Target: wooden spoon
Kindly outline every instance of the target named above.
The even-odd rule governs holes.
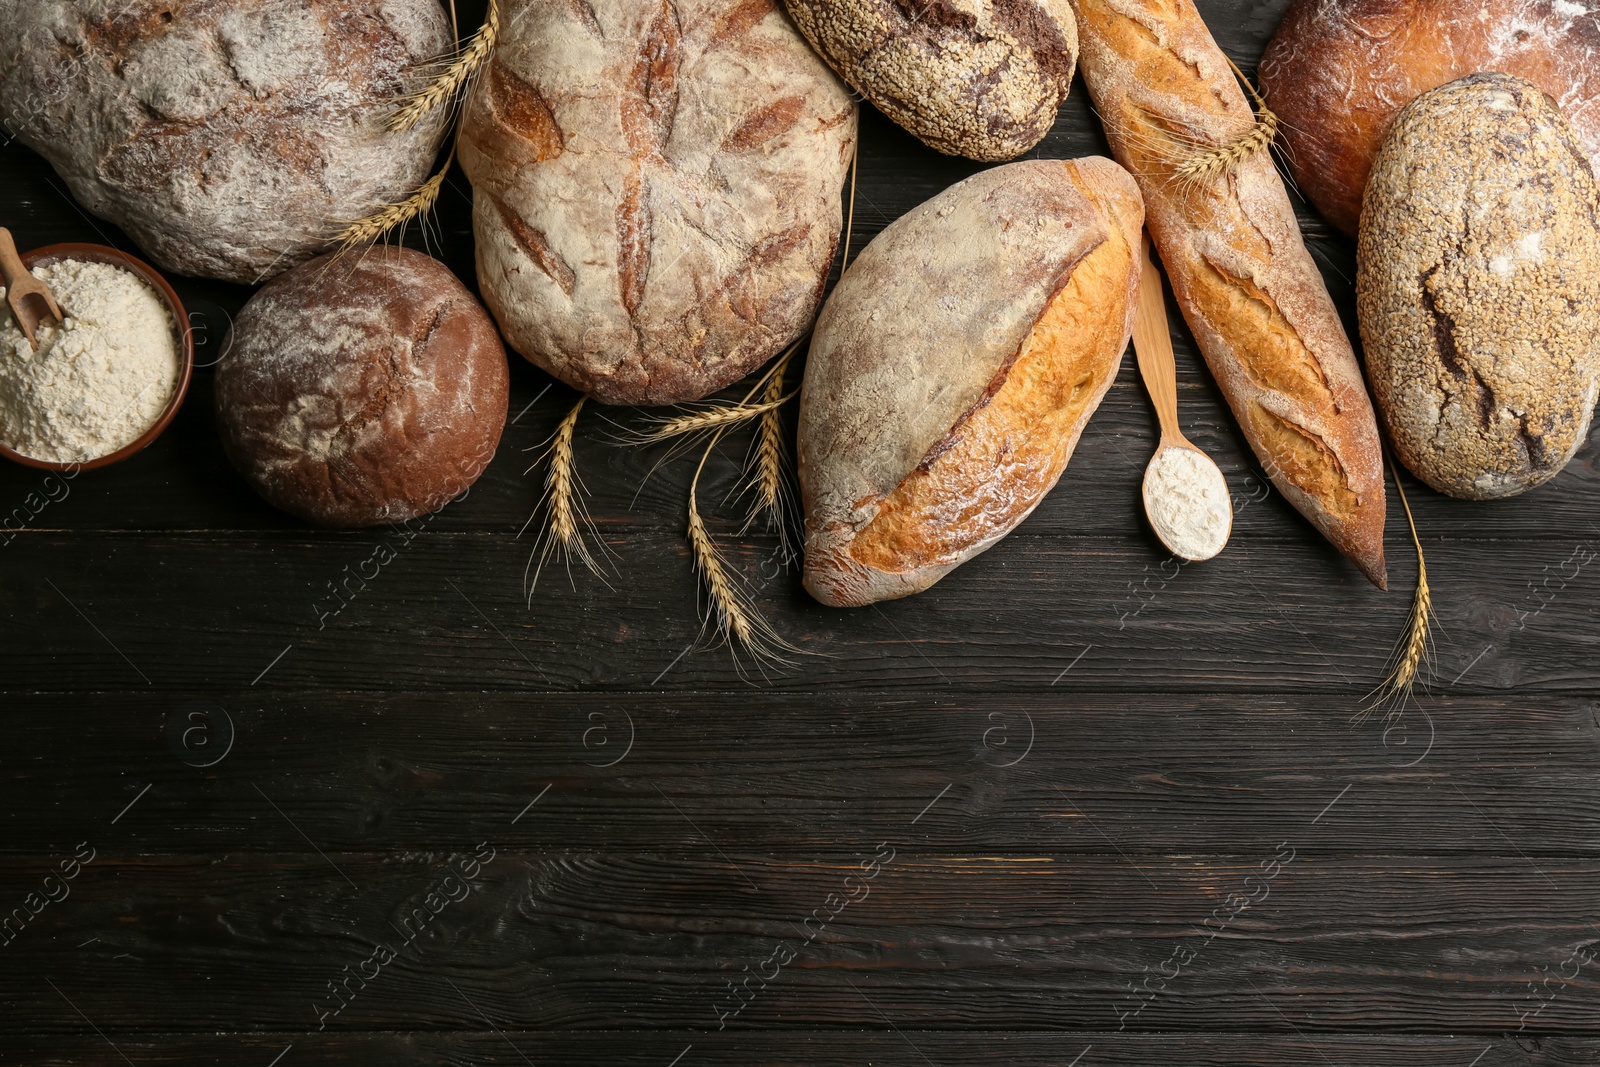
[[[1175,363],[1166,311],[1162,279],[1151,258],[1148,234],[1142,239],[1142,270],[1133,335],[1139,370],[1157,413],[1161,431],[1158,447],[1146,470],[1142,491],[1147,516],[1161,541],[1176,556],[1195,561],[1212,558],[1224,547],[1231,532],[1232,510],[1225,480],[1213,461],[1183,436],[1178,424]],[[1153,476],[1159,468],[1177,466],[1166,478]],[[1207,523],[1205,516],[1219,508],[1225,513],[1219,525],[1215,513]],[[1197,462],[1170,452],[1181,449],[1194,454]],[[1189,476],[1175,483],[1171,475],[1185,473]]]
[[[46,285],[31,274],[21,260],[11,234],[6,228],[0,228],[0,271],[3,275],[7,293],[7,302],[17,324],[36,352],[39,346],[36,336],[36,330],[44,314],[48,313],[60,323],[65,321],[59,306]],[[35,304],[42,305],[43,310],[24,302],[30,297],[37,298]]]

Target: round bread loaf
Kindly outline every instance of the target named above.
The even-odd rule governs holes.
[[[1266,100],[1283,122],[1279,132],[1290,169],[1300,189],[1333,224],[1354,236],[1373,159],[1396,112],[1423,92],[1479,71],[1500,71],[1529,80],[1557,100],[1593,167],[1600,155],[1600,0],[1294,0],[1259,64],[1259,78]]]
[[[1132,176],[1110,160],[1092,157],[1074,161],[1024,161],[986,170],[945,190],[886,227],[849,267],[819,316],[806,366],[798,424],[798,469],[805,509],[804,587],[820,601],[833,606],[857,606],[917,593],[1001,539],[1030,513],[1061,476],[1086,423],[1114,378],[1130,334],[1139,277],[1143,202]]]
[[[916,3],[896,3],[883,0],[785,0],[798,27],[841,76],[895,122],[938,151],[985,162],[1013,159],[1037,145],[1053,126],[1059,106],[1069,93],[1078,51],[1077,21],[1067,0],[920,0]]]
[[[1374,395],[1399,457],[1413,473],[1441,492],[1473,500],[1506,497],[1542,483],[1557,474],[1584,442],[1600,386],[1600,190],[1560,111],[1535,85],[1503,74],[1476,74],[1423,94],[1400,112],[1379,152],[1366,193],[1358,243],[1358,314]]]
[[[502,0],[504,32],[466,104],[459,142],[462,164],[474,187],[474,226],[480,287],[510,346],[551,374],[606,404],[664,405],[700,399],[747,375],[796,340],[814,321],[842,226],[841,191],[856,141],[857,109],[846,88],[806,44],[773,0],[583,0]]]
[[[49,160],[84,207],[124,228],[153,259],[171,271],[253,284],[325,250],[340,226],[406,197],[427,177],[444,131],[444,110],[409,133],[389,132],[385,124],[396,99],[420,85],[419,65],[450,51],[450,23],[437,0],[205,0],[30,0],[8,5],[0,24],[0,117],[9,131]]]
[[[245,306],[235,322],[215,376],[216,405],[223,447],[232,462],[265,500],[318,526],[353,527],[400,521],[438,510],[470,487],[492,459],[505,424],[510,376],[504,349],[488,315],[449,269],[430,257],[401,247],[346,258],[322,257],[288,271],[260,290]]]

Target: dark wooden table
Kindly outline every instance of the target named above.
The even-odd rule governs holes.
[[[1408,479],[1440,616],[1434,688],[1401,722],[1352,721],[1406,618],[1416,567],[1391,488],[1391,593],[1376,592],[1267,487],[1180,326],[1180,411],[1196,442],[1218,458],[1240,503],[1231,547],[1213,563],[1176,567],[1140,520],[1138,481],[1156,434],[1130,355],[1057,490],[1017,532],[922,596],[859,611],[830,611],[808,600],[769,535],[738,536],[735,507],[720,508],[714,529],[775,626],[808,653],[788,673],[750,682],[704,636],[683,532],[688,463],[615,443],[631,412],[586,413],[576,449],[600,531],[617,558],[609,582],[548,572],[530,601],[523,589],[538,478],[524,473],[574,397],[518,358],[504,445],[479,486],[416,531],[314,532],[262,504],[225,463],[214,433],[208,370],[166,436],[136,460],[66,482],[0,546],[4,723],[0,908],[25,918],[0,937],[0,1060],[34,1064],[258,1064],[955,1065],[1270,1064],[1471,1067],[1599,1062],[1600,798],[1600,473],[1593,441],[1554,483],[1505,503],[1446,501]],[[855,248],[894,217],[976,168],[923,149],[869,110],[863,125]],[[40,159],[16,145],[0,151],[0,212],[25,248],[68,239],[132,246],[110,223],[85,217]],[[1250,70],[1284,5],[1213,0],[1202,8],[1226,48]],[[212,363],[245,289],[174,279],[196,315],[202,363]],[[430,246],[470,281],[469,201],[459,173],[449,185]],[[1079,88],[1039,153],[1064,158],[1106,150]],[[1307,212],[1302,222],[1342,308],[1351,309],[1352,246]],[[396,556],[331,618],[329,586],[358,571],[381,542]],[[0,469],[0,515],[47,494],[39,471]],[[743,440],[709,469],[703,497],[717,503],[736,485]]]

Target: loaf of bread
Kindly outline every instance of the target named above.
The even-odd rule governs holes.
[[[256,293],[237,316],[214,377],[218,423],[226,455],[255,489],[272,504],[318,526],[355,527],[406,520],[438,510],[472,486],[493,457],[505,423],[510,375],[504,350],[488,314],[444,264],[413,250],[379,247],[357,256],[319,258],[284,273]]]
[[[1051,129],[1059,106],[1069,92],[1077,54],[1075,19],[1067,0],[930,0],[902,4],[871,0],[785,0],[795,23],[841,76],[895,122],[938,151],[984,161],[1010,160],[1033,148]]]
[[[770,0],[591,0],[504,0],[501,40],[467,104],[460,146],[462,162],[474,186],[478,273],[483,294],[512,347],[542,368],[606,404],[670,404],[701,398],[748,374],[800,336],[814,319],[842,225],[841,193],[855,143],[857,110],[846,89]]]
[[[122,227],[157,263],[174,272],[255,284],[326,249],[339,227],[407,197],[428,176],[445,129],[443,112],[412,131],[394,134],[385,128],[396,99],[425,83],[424,65],[451,50],[450,21],[436,0],[392,0],[357,5],[341,0],[114,0],[30,0],[7,4],[0,20],[0,118],[12,134],[50,160],[80,204]]]
[[[1089,417],[1114,378],[1131,330],[1140,266],[1141,200],[1133,180],[1109,159],[1089,158],[1077,161],[1028,161],[989,169],[947,189],[885,228],[849,267],[819,316],[805,371],[798,426],[798,466],[805,511],[804,586],[825,605],[856,606],[919,592],[1000,539],[1026,517],[1058,480]]]
[[[1358,250],[1358,309],[1370,380],[1398,456],[1416,475],[1441,492],[1468,499],[1512,496],[1555,476],[1585,442],[1600,386],[1600,190],[1560,110],[1534,84],[1505,74],[1474,74],[1423,94],[1399,112],[1376,159],[1361,216]]]
[[[1268,103],[1282,119],[1285,156],[1299,187],[1333,224],[1354,235],[1373,158],[1395,113],[1421,93],[1478,71],[1500,71],[1530,80],[1558,101],[1592,165],[1600,159],[1600,4],[1595,0],[1294,0],[1260,63],[1259,78]]]
[[[1383,539],[1385,492],[1380,440],[1361,372],[1327,289],[1301,238],[1290,203],[1236,76],[1190,0],[1072,0],[1078,14],[1083,75],[1117,158],[1137,179],[1144,194],[1149,228],[1185,319],[1260,462],[1279,491],[1379,587],[1386,587]]]

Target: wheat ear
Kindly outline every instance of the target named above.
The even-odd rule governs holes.
[[[1245,161],[1269,147],[1276,138],[1279,120],[1253,85],[1231,58],[1225,56],[1231,68],[1256,102],[1256,119],[1251,129],[1220,146],[1198,151],[1175,167],[1173,179],[1187,189],[1203,186],[1228,173]]]
[[[689,434],[728,429],[774,410],[790,398],[781,395],[752,404],[748,400],[734,404],[722,404],[685,414],[657,419],[651,427],[634,438],[632,443],[643,444],[654,443]]]
[[[396,133],[411,130],[440,108],[454,103],[492,53],[500,32],[499,0],[489,0],[484,23],[470,41],[442,71],[425,87],[405,98],[388,120],[388,128]],[[452,0],[452,16],[454,20],[454,4]]]
[[[573,440],[579,415],[589,397],[583,396],[562,420],[539,459],[548,462],[541,504],[546,519],[537,550],[531,556],[523,578],[530,602],[544,565],[551,555],[559,552],[569,569],[574,558],[603,581],[605,573],[585,537],[594,525],[584,503],[585,489],[577,473],[573,448]],[[605,551],[604,543],[595,538],[601,552]],[[531,473],[538,466],[537,462],[524,473]],[[534,521],[531,515],[523,530]],[[527,570],[532,570],[531,581]]]
[[[333,238],[337,254],[342,254],[356,248],[381,240],[394,230],[430,213],[437,204],[444,181],[454,161],[455,151],[453,146],[442,168],[409,197],[348,225]]]
[[[776,632],[748,601],[732,576],[706,527],[698,507],[698,484],[706,462],[726,430],[716,430],[702,455],[691,480],[688,496],[688,535],[696,567],[701,576],[709,598],[709,609],[705,621],[709,625],[714,617],[717,631],[729,645],[742,645],[759,665],[768,663],[785,666],[789,661],[784,654],[802,652]]]
[[[1432,652],[1431,628],[1434,618],[1424,552],[1399,472],[1390,459],[1389,466],[1404,508],[1418,563],[1417,584],[1406,628],[1391,652],[1385,679],[1369,696],[1369,704],[1357,718],[1364,718],[1377,708],[1387,704],[1402,707],[1411,698],[1416,680],[1427,665]]]

